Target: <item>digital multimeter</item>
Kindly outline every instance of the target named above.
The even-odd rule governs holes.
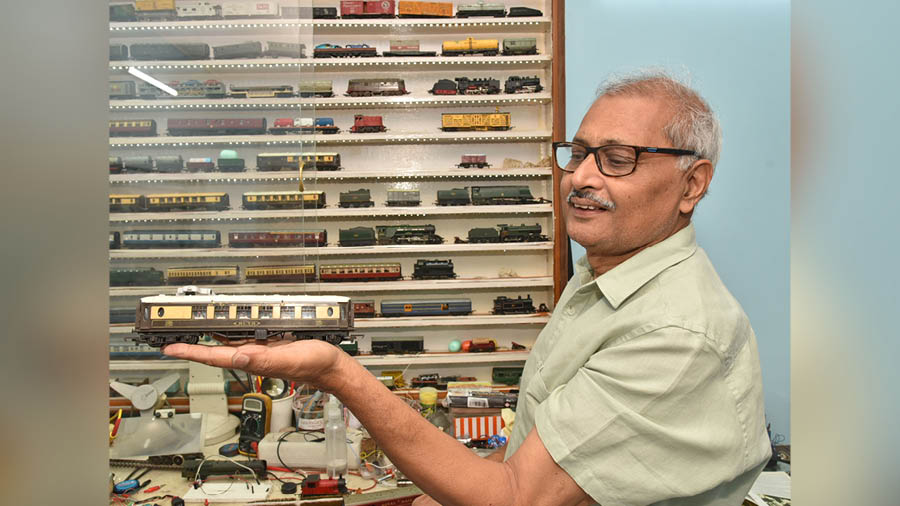
[[[257,456],[257,445],[269,431],[272,406],[271,398],[265,394],[253,393],[247,393],[242,396],[242,408],[240,418],[240,433],[238,443],[238,450],[240,454],[253,457]]]

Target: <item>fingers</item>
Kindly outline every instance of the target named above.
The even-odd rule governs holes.
[[[220,346],[189,345],[184,343],[175,343],[167,346],[162,350],[165,355],[197,362],[217,367],[242,369],[253,372],[249,367],[250,355],[256,355],[265,351],[265,347],[254,345],[246,345],[238,347]]]

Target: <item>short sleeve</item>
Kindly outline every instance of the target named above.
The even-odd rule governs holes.
[[[702,335],[677,327],[664,327],[602,349],[594,354],[568,382],[554,389],[536,410],[535,422],[540,438],[556,462],[596,501],[604,505],[645,505],[675,497],[693,496],[735,478],[744,471],[746,445],[744,428],[740,425],[734,393],[730,391],[722,358]],[[542,382],[540,369],[534,379]]]

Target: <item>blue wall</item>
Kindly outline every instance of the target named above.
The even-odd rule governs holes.
[[[567,137],[572,138],[598,87],[608,74],[646,66],[663,67],[677,75],[688,75],[693,86],[700,91],[720,117],[724,133],[723,151],[707,197],[702,201],[694,215],[699,244],[707,251],[720,275],[750,317],[758,339],[763,374],[767,417],[774,433],[790,437],[789,239],[790,205],[790,6],[788,1],[737,2],[712,0],[671,2],[658,0],[570,1],[566,3],[566,49]],[[573,243],[574,259],[584,254],[583,248]]]

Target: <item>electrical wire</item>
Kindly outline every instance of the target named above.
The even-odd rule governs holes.
[[[222,491],[215,494],[207,492],[203,488],[203,484],[205,480],[199,480],[200,471],[204,463],[208,460],[220,457],[228,460],[240,467],[246,469],[251,472],[257,484],[260,484],[259,478],[253,469],[233,459],[233,458],[221,455],[211,455],[204,458],[200,463],[197,468],[193,482],[195,483],[199,483],[199,488],[204,494],[211,495],[220,495],[228,492],[233,484],[233,480],[229,485],[229,487]]]

